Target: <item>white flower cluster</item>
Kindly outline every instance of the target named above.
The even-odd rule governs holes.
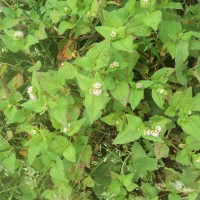
[[[34,135],[38,133],[37,132],[36,130],[32,130],[31,133],[32,134]]]
[[[71,124],[67,124],[65,128],[63,130],[64,134],[65,133],[69,132],[71,126],[69,125]]]
[[[32,100],[36,100],[37,99],[33,92],[33,87],[31,86],[29,86],[27,90],[27,92],[29,96],[30,99]]]
[[[150,4],[150,0],[143,0],[142,3],[144,6],[149,6]]]
[[[161,126],[157,125],[154,130],[146,130],[145,129],[144,134],[148,136],[158,137],[160,132],[161,132],[162,129]]]
[[[138,82],[137,84],[136,82],[136,88],[138,89],[142,89],[144,87],[142,83]]]
[[[21,31],[16,31],[14,34],[14,38],[19,39],[17,38],[23,39],[24,37],[24,33]]]
[[[102,93],[102,84],[98,82],[96,82],[93,86],[93,88],[91,92],[91,94],[93,94],[95,96],[100,96]]]
[[[113,31],[110,33],[110,37],[114,39],[115,37],[116,39],[117,33],[114,31]]]
[[[108,66],[113,69],[114,68],[115,68],[119,67],[119,63],[116,61],[115,61]]]
[[[166,91],[165,90],[160,88],[158,90],[157,88],[157,93],[162,94]]]

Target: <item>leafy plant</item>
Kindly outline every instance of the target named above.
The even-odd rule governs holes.
[[[200,198],[200,130],[200,97],[199,93],[200,69],[200,1],[144,0],[100,0],[41,0],[37,2],[30,0],[2,0],[0,4],[0,111],[1,122],[0,149],[0,195],[2,200],[13,199],[29,200],[34,199],[104,199],[108,200],[115,199],[183,199],[196,200]]]

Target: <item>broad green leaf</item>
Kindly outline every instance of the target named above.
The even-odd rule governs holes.
[[[10,153],[12,154],[8,155],[8,157],[4,158],[4,160],[2,162],[5,167],[9,172],[13,174],[16,166],[15,164],[16,162],[16,157],[14,153]]]
[[[7,124],[18,123],[20,123],[24,121],[25,119],[24,112],[23,114],[22,110],[19,110],[15,107],[17,106],[11,105],[7,107],[4,111],[4,113],[7,118]]]
[[[149,183],[142,183],[142,186],[140,187],[146,199],[155,199],[153,198],[157,197],[158,193],[155,187],[154,187]]]
[[[50,18],[53,24],[54,23],[58,23],[60,19],[60,17],[61,17],[59,12],[57,10],[53,10],[50,14]]]
[[[68,108],[68,104],[67,100],[63,97],[59,97],[61,98],[56,99],[56,106],[52,107],[54,108],[49,108],[48,111],[49,111],[49,115],[52,117],[58,122],[62,125],[66,125],[67,123],[66,116]]]
[[[162,21],[159,25],[159,36],[162,42],[165,43],[169,41],[172,41],[176,40],[181,32],[182,29],[182,25],[179,23],[175,21]]]
[[[189,148],[185,148],[187,149],[180,150],[177,154],[176,157],[176,161],[181,164],[184,165],[188,166],[186,165],[190,165],[192,164],[191,159],[191,153]]]
[[[47,38],[47,35],[45,31],[45,25],[42,21],[39,25],[39,29],[35,31],[34,35],[37,40],[43,40]]]
[[[103,10],[103,18],[104,18],[103,22],[103,26],[112,27],[117,28],[123,26],[123,23],[119,17],[112,12],[109,12],[105,10]]]
[[[69,30],[75,27],[75,24],[69,23],[71,22],[63,21],[59,24],[59,25],[58,29],[60,33],[61,34],[62,34],[67,30]]]
[[[102,109],[104,109],[107,103],[110,99],[109,97],[101,95],[102,96],[95,96],[91,94],[89,92],[85,94],[85,104],[86,110],[88,114],[90,121],[90,123],[92,123],[100,117],[101,117],[102,112],[101,114]]]
[[[0,30],[7,29],[12,28],[10,27],[16,26],[19,22],[19,20],[18,19],[14,19],[9,17],[2,17],[4,18],[0,19]]]
[[[126,51],[132,53],[133,51],[133,40],[132,36],[128,36],[119,40],[115,41],[112,42],[113,47],[117,49],[117,50]]]
[[[149,14],[144,17],[144,23],[148,26],[152,28],[156,31],[158,26],[162,19],[162,12],[158,10],[154,12]]]
[[[164,4],[164,8],[173,9],[181,9],[182,11],[183,8],[181,3],[177,2],[168,2],[165,6]]]
[[[65,80],[69,80],[75,78],[76,74],[76,70],[75,66],[68,62],[65,62],[63,67],[59,68],[59,69],[56,75],[56,80],[62,85],[64,85],[65,81]]]
[[[81,119],[70,123],[70,129],[67,133],[68,136],[71,136],[75,134],[79,131],[86,119],[84,118]]]
[[[190,135],[199,140],[200,138],[200,128],[199,130],[200,124],[200,116],[194,115],[190,116],[189,116],[185,118],[179,118],[178,120],[178,124],[180,125],[184,132],[185,132],[189,135]]]
[[[168,155],[169,153],[169,147],[166,145],[162,143],[155,143],[154,146],[154,151],[156,158],[157,159],[164,158],[170,156]]]
[[[89,92],[89,90],[93,81],[92,80],[92,79],[81,74],[78,74],[77,72],[76,76],[78,83],[79,86],[81,90],[86,91],[84,92]]]
[[[163,104],[164,106],[164,94],[160,94],[158,91],[158,88],[152,88],[152,97],[157,106],[161,109],[164,109]]]
[[[189,54],[189,41],[185,40],[187,41],[180,40],[178,44],[176,50],[176,54],[175,61],[176,67],[175,65],[176,75],[178,80],[182,85],[186,85],[187,83],[187,75],[185,73],[186,68],[186,64],[183,62],[188,58]]]
[[[113,98],[120,102],[124,107],[126,106],[128,101],[129,95],[129,86],[127,82],[126,81],[122,81],[120,82],[116,85],[115,89],[111,91],[111,96],[112,94]]]
[[[135,172],[134,177],[134,179],[135,181],[142,177],[144,177],[147,173],[147,171],[151,171],[156,170],[157,166],[157,160],[154,158],[150,158],[146,153],[142,147],[139,143],[135,142],[132,147],[131,149],[132,153],[131,159],[130,163],[132,167],[132,171]]]
[[[110,43],[106,40],[97,44],[92,48],[89,51],[86,55],[90,60],[93,64],[93,66],[92,70],[98,70],[103,67],[105,67],[108,63],[110,59],[109,51],[110,49]]]
[[[76,150],[73,145],[69,145],[65,150],[63,153],[63,156],[68,160],[72,162],[76,162]]]
[[[10,146],[8,142],[0,135],[0,152],[6,151],[10,149]]]
[[[144,97],[144,91],[143,89],[139,89],[135,87],[132,87],[130,93],[129,101],[131,105],[132,110],[133,110],[138,106],[140,102]]]
[[[115,144],[123,144],[131,142],[136,140],[140,138],[141,136],[141,131],[137,130],[142,126],[142,120],[138,117],[132,115],[128,115],[128,113],[126,116],[128,121],[128,125],[127,126],[123,131],[119,133],[113,142]]]
[[[171,192],[168,196],[168,200],[182,200],[182,197],[176,194],[172,193]]]
[[[84,188],[88,187],[93,188],[95,183],[94,184],[94,180],[89,176],[87,176],[83,181]]]

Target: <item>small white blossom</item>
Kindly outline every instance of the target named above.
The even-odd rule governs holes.
[[[200,163],[200,159],[199,157],[196,161],[196,163]]]
[[[89,90],[91,91],[89,92],[95,96],[100,96],[102,93],[102,88],[101,90],[102,84],[98,82],[97,82],[93,85],[93,89]]]
[[[31,94],[33,91],[33,87],[31,86],[29,86],[27,90],[28,94]]]
[[[163,94],[165,90],[163,89],[159,89],[161,88],[157,89],[157,93],[162,94]]]
[[[102,93],[102,89],[93,89],[92,94],[96,96],[100,96]]]
[[[188,111],[188,115],[192,115],[192,111],[190,111],[192,110]]]
[[[144,87],[142,83],[138,82],[137,84],[136,82],[136,88],[139,89],[143,88]]]
[[[142,3],[144,6],[149,6],[150,4],[150,0],[143,0]]]
[[[31,133],[32,134],[34,135],[38,133],[37,132],[36,130],[32,130]]]
[[[91,16],[91,12],[89,10],[86,14],[86,17],[90,17]]]
[[[156,129],[150,130],[145,130],[143,133],[148,136],[158,137],[160,132],[161,132],[162,129],[161,126],[158,125],[154,128]]]
[[[62,68],[64,65],[63,61],[60,65]]]
[[[119,63],[116,61],[115,61],[108,66],[111,68],[115,68],[119,67]]]
[[[18,38],[22,39],[24,37],[24,33],[21,31],[17,31],[14,33],[14,37],[17,39]]]
[[[102,84],[98,82],[96,82],[93,86],[94,89],[100,89],[102,86]]]
[[[111,39],[112,38],[116,38],[117,34],[115,31],[112,31],[110,34]]]
[[[33,87],[31,86],[29,86],[27,90],[27,92],[29,96],[30,99],[32,100],[36,100],[38,98],[34,95],[33,91]]]
[[[63,130],[64,133],[67,133],[70,129],[70,124],[67,124],[65,128]]]
[[[160,125],[158,125],[154,128],[160,133],[162,129]]]

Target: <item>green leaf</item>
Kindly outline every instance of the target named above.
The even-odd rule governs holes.
[[[35,31],[34,35],[37,40],[43,40],[47,38],[47,35],[45,31],[45,25],[42,21],[39,25],[39,29]]]
[[[109,12],[105,10],[103,10],[103,19],[104,17],[103,22],[103,26],[112,27],[117,28],[123,26],[123,23],[121,19],[116,15],[112,12]]]
[[[178,44],[176,50],[176,54],[175,61],[176,67],[175,65],[176,75],[178,80],[182,85],[186,85],[187,83],[187,75],[185,73],[186,68],[186,64],[183,62],[188,58],[189,54],[189,41],[180,40]]]
[[[128,101],[129,95],[129,86],[127,82],[126,81],[122,81],[120,82],[116,85],[115,89],[111,91],[111,96],[112,94],[113,98],[120,102],[124,107],[126,106]]]
[[[68,160],[72,162],[76,162],[76,150],[73,145],[69,145],[65,150],[63,153],[63,156]]]
[[[112,42],[113,47],[117,49],[117,50],[126,51],[132,53],[133,51],[133,40],[132,35],[131,37],[130,35],[126,37],[119,40],[115,41]]]
[[[71,136],[75,134],[79,131],[86,119],[84,118],[81,119],[70,123],[70,129],[67,133],[68,136]]]
[[[182,11],[183,8],[181,3],[177,2],[168,2],[165,6],[164,4],[164,8],[165,8],[168,9],[166,8],[171,9],[181,9]]]
[[[115,144],[123,144],[131,142],[136,140],[140,138],[142,133],[138,130],[142,125],[142,120],[138,117],[132,115],[128,115],[128,113],[126,116],[128,121],[128,125],[127,126],[123,131],[119,133],[113,142]]]
[[[60,19],[61,16],[60,15],[59,11],[55,10],[53,10],[50,14],[50,18],[53,24],[54,23],[58,23]]]
[[[87,176],[83,181],[84,188],[89,187],[89,188],[93,188],[94,186],[94,180],[89,176]]]
[[[75,24],[69,23],[71,22],[63,21],[59,24],[59,25],[58,29],[60,33],[61,34],[62,34],[67,30],[69,30],[75,27]]]
[[[154,154],[155,152],[156,159],[165,158],[169,156],[168,153],[169,155],[169,147],[166,145],[162,143],[155,143],[154,146]]]
[[[162,12],[158,10],[154,12],[149,14],[144,17],[144,23],[148,26],[152,28],[156,31],[158,26],[162,19]]]
[[[190,116],[189,116],[185,118],[179,118],[178,120],[178,124],[180,125],[184,132],[188,133],[187,134],[192,136],[199,140],[200,138],[200,131],[199,126],[200,128],[200,116],[194,115]]]
[[[163,43],[165,43],[169,41],[173,41],[176,40],[181,32],[182,28],[182,25],[179,23],[175,21],[162,21],[159,25],[159,37]]]
[[[154,158],[150,158],[146,153],[142,147],[139,143],[135,142],[132,147],[131,149],[132,153],[132,158],[130,162],[131,166],[132,166],[132,170],[135,174],[134,176],[134,180],[138,180],[139,178],[143,177],[147,174],[147,170],[148,171],[156,170],[157,166],[157,160]]]
[[[92,123],[100,117],[101,117],[101,110],[104,109],[107,103],[110,99],[109,97],[101,95],[102,96],[95,96],[89,93],[86,93],[85,96],[85,104],[86,110],[88,114],[90,121],[90,123]]]
[[[157,88],[152,88],[152,97],[157,106],[161,109],[164,109],[163,104],[164,106],[164,94],[160,94],[157,90],[159,89]]]
[[[82,91],[89,92],[89,90],[93,81],[92,79],[81,74],[78,74],[77,72],[76,76],[78,83],[79,86]]]
[[[137,107],[140,102],[144,97],[144,90],[142,89],[137,89],[137,88],[133,86],[131,89],[130,94],[129,101],[131,105],[132,110],[133,110]]]
[[[65,62],[63,67],[59,68],[59,69],[56,75],[56,80],[62,85],[64,85],[66,79],[67,80],[74,79],[76,75],[76,71],[77,73],[75,66],[68,62]]]
[[[86,55],[93,64],[92,70],[98,70],[102,68],[103,67],[107,66],[110,59],[110,43],[106,40],[104,40],[104,41],[97,44],[88,51]]]
[[[4,160],[2,162],[5,167],[9,172],[13,174],[15,169],[16,157],[14,153],[11,153],[8,157],[4,158]]]
[[[182,200],[182,197],[176,194],[172,193],[171,192],[168,196],[168,200]]]
[[[9,17],[2,17],[4,18],[0,19],[0,30],[12,28],[12,27],[17,25],[19,22],[19,20],[18,19],[14,19]]]

